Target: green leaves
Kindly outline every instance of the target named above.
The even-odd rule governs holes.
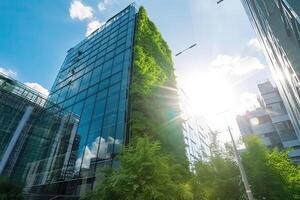
[[[194,190],[192,190],[196,192],[201,190],[203,195],[195,199],[206,199],[213,200],[217,199],[222,200],[226,200],[242,199],[243,194],[240,190],[240,186],[241,180],[239,173],[238,168],[236,164],[233,160],[226,158],[222,157],[217,154],[210,159],[209,162],[198,162],[195,167]]]
[[[246,150],[241,153],[242,161],[255,199],[260,200],[266,199],[271,200],[294,199],[292,200],[300,199],[300,183],[300,171],[299,166],[293,164],[288,157],[288,152],[280,151],[277,149],[267,149],[265,145],[263,145],[257,136],[251,136],[245,139]],[[232,151],[230,146],[226,144],[226,152],[222,151],[220,147],[216,144],[212,144],[213,155],[208,162],[198,162],[195,167],[195,175],[192,180],[193,192],[196,200],[198,196],[202,197],[197,199],[216,200],[214,199],[223,200],[247,199],[245,193],[238,167],[236,163],[235,159],[232,155]]]
[[[176,199],[183,200],[190,200],[192,196],[189,185],[177,181],[172,178],[173,174],[172,165],[168,156],[162,153],[160,143],[151,139],[145,137],[136,139],[123,153],[119,158],[121,162],[121,165],[119,169],[107,175],[104,181],[97,190],[87,196],[85,199],[93,200],[97,199],[102,200],[108,200],[112,199],[117,200],[134,200],[138,199],[161,200],[172,200]]]
[[[273,160],[270,156],[274,150],[268,150],[261,142],[258,137],[250,136],[245,139],[246,149],[248,150],[241,154],[242,159],[249,181],[250,185],[252,185],[252,189],[255,197],[258,199],[275,199],[273,200],[280,199],[293,199],[291,193],[288,189],[287,184],[284,180],[284,178],[279,172],[279,171],[272,167],[273,163],[277,160]]]
[[[170,155],[174,163],[179,163],[188,171],[188,165],[185,150],[184,140],[181,128],[178,95],[172,88],[176,88],[176,84],[172,60],[171,51],[154,24],[149,19],[144,8],[142,6],[138,12],[135,39],[133,69],[133,75],[130,87],[130,100],[131,110],[130,119],[131,135],[134,137],[143,137],[146,133],[162,143],[162,151]]]
[[[278,149],[274,149],[267,155],[267,159],[268,165],[270,169],[276,172],[281,176],[282,180],[285,184],[285,186],[287,186],[289,193],[292,194],[292,198],[295,199],[300,199],[300,168],[299,166],[292,163],[291,162],[288,157],[288,152],[284,151],[279,151]]]

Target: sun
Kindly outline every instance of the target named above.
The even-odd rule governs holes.
[[[235,108],[236,101],[236,95],[230,82],[223,76],[219,74],[211,72],[206,72],[208,73],[204,73],[191,76],[187,79],[181,81],[181,85],[188,97],[195,114],[206,116],[210,116],[215,115],[226,110]]]

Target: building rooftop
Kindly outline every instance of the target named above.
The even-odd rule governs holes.
[[[0,89],[14,94],[31,102],[35,104],[37,104],[43,107],[45,104],[47,100],[47,96],[44,95],[37,91],[18,81],[0,72]]]

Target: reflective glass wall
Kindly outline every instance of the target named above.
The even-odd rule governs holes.
[[[0,73],[0,174],[6,176],[19,183],[22,182],[23,171],[27,163],[37,159],[36,154],[27,154],[26,146],[36,140],[36,144],[40,141],[39,138],[32,137],[30,130],[34,125],[40,114],[44,110],[44,106],[46,101],[46,97],[34,90],[12,78]],[[32,149],[29,151],[34,153],[33,149],[38,146],[31,145]]]
[[[249,17],[251,23],[265,52],[265,54],[268,59],[270,68],[281,97],[296,133],[298,141],[300,141],[300,90],[299,86],[300,82],[299,80],[300,68],[300,33],[299,2],[295,0],[283,0],[273,1],[255,0],[257,1],[249,0],[241,0]]]
[[[126,137],[126,124],[129,82],[130,81],[135,23],[136,7],[132,4],[109,20],[98,30],[94,32],[84,40],[74,47],[69,50],[67,55],[51,90],[48,103],[46,107],[54,115],[60,119],[67,118],[68,122],[61,128],[56,126],[50,147],[43,159],[32,163],[28,168],[29,172],[28,182],[28,186],[33,187],[41,185],[50,184],[54,185],[63,182],[68,182],[68,186],[72,181],[80,180],[73,185],[80,185],[76,190],[76,194],[79,194],[94,187],[96,182],[101,180],[103,173],[103,167],[118,165],[118,162],[113,159],[121,150],[124,144]],[[58,147],[62,145],[63,143],[65,147],[61,152],[57,153]],[[70,119],[75,122],[70,123]],[[41,189],[32,189],[36,191]]]

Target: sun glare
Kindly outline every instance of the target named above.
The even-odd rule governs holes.
[[[190,100],[192,106],[196,114],[200,114],[206,116],[216,115],[217,113],[222,112],[226,110],[231,109],[234,107],[236,96],[233,91],[231,86],[227,80],[223,77],[214,73],[206,73],[202,75],[195,77],[189,77],[189,80],[185,81],[183,86]]]

